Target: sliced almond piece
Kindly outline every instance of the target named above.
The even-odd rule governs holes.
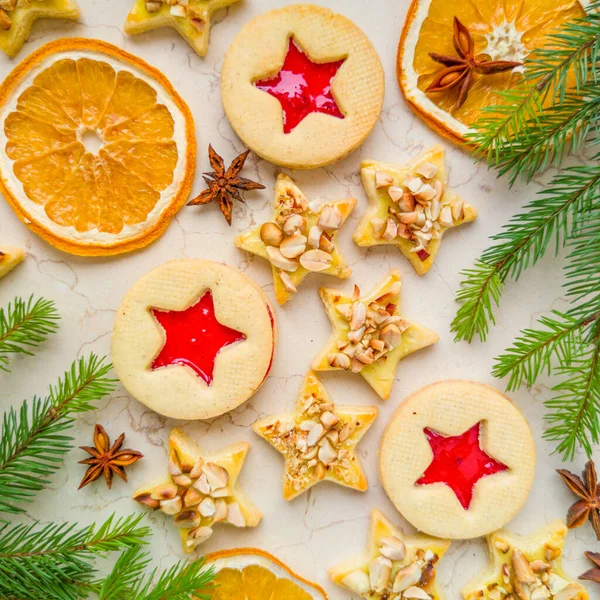
[[[178,496],[167,500],[160,500],[160,510],[168,515],[174,515],[178,513],[182,510],[183,506],[182,498]]]
[[[416,201],[412,193],[404,191],[402,198],[398,202],[398,206],[401,211],[406,212],[411,212],[415,210]]]
[[[401,223],[408,225],[415,223],[418,219],[419,218],[419,214],[413,211],[414,212],[401,213],[398,217]]]
[[[323,231],[319,226],[315,225],[310,228],[307,240],[309,246],[313,248],[319,248],[321,238]]]
[[[392,349],[396,347],[401,341],[402,333],[397,325],[391,324],[385,326],[382,330],[380,335],[380,339],[385,343],[388,348]]]
[[[551,597],[551,593],[545,585],[541,584],[531,590],[530,595],[530,600],[547,600]]]
[[[585,591],[583,587],[578,584],[572,583],[558,592],[553,596],[553,600],[573,600],[577,598],[582,598]]]
[[[434,198],[431,202],[430,209],[431,219],[432,221],[436,221],[439,217],[441,212],[441,206],[440,201]]]
[[[416,584],[420,581],[422,574],[421,568],[416,563],[412,563],[398,570],[395,576],[392,591],[396,593],[402,592],[407,589]]]
[[[555,595],[556,594],[569,586],[569,582],[555,573],[551,572],[546,583],[551,593]]]
[[[340,583],[352,592],[363,595],[369,592],[371,588],[368,574],[361,570],[356,570],[343,577]]]
[[[341,227],[343,219],[342,215],[338,207],[325,204],[323,207],[317,223],[320,228],[326,231],[336,231]]]
[[[325,442],[320,447],[318,453],[318,458],[324,465],[328,465],[337,459],[337,453],[332,447],[330,442],[325,438]]]
[[[371,589],[378,593],[384,592],[389,585],[392,568],[392,562],[388,559],[382,556],[375,558],[369,562],[369,574]]]
[[[392,201],[397,202],[403,197],[404,193],[404,192],[403,188],[399,187],[391,186],[388,191],[389,195],[392,200]]]
[[[144,493],[134,497],[134,500],[152,509],[158,509],[160,505],[160,501],[151,497],[150,493]]]
[[[331,240],[331,237],[325,232],[323,232],[320,239],[319,245],[319,249],[327,253],[331,254],[335,250],[335,246]]]
[[[364,364],[372,364],[374,361],[374,356],[373,349],[369,347],[368,349],[357,352],[355,358]]]
[[[375,235],[382,233],[385,227],[386,223],[387,222],[380,218],[374,218],[370,221],[373,231]]]
[[[212,528],[208,527],[199,527],[187,533],[189,537],[198,545],[205,542],[212,536],[213,532]]]
[[[346,303],[336,304],[336,309],[345,320],[350,321],[352,317],[353,311],[353,304]]]
[[[307,439],[307,443],[309,447],[315,446],[324,434],[325,432],[323,425],[320,423],[315,423],[311,428],[308,433]]]
[[[415,168],[415,173],[416,173],[426,179],[433,179],[438,172],[438,166],[430,162],[427,161],[422,163]]]
[[[535,573],[540,573],[548,571],[551,569],[551,565],[548,563],[544,561],[540,560],[535,560],[530,563],[530,565],[532,569]]]
[[[383,171],[375,171],[375,183],[377,188],[381,188],[388,187],[392,185],[394,181],[393,177],[390,174]]]
[[[172,477],[173,482],[177,484],[178,486],[183,487],[188,487],[192,484],[192,480],[188,475],[184,474],[179,474],[181,475],[176,475]]]
[[[229,475],[226,469],[216,463],[208,462],[202,467],[203,473],[206,477],[211,490],[216,490],[220,488],[223,488],[229,484]]]
[[[177,495],[178,487],[175,483],[171,482],[167,482],[162,484],[157,485],[151,492],[151,497],[156,500],[168,500],[173,498]]]
[[[332,261],[331,255],[318,249],[314,249],[306,252],[300,257],[300,263],[307,271],[318,272],[326,270],[330,265]]]
[[[349,331],[347,335],[348,339],[349,340],[353,343],[357,343],[361,341],[363,336],[364,336],[366,330],[366,326],[363,326],[358,329]]]
[[[444,206],[441,210],[438,222],[444,227],[451,227],[453,224],[453,220],[451,208],[450,206]]]
[[[297,214],[293,214],[288,217],[284,223],[283,229],[286,235],[290,236],[297,232],[298,230],[302,231],[306,224],[306,219],[301,215]]]
[[[441,202],[442,199],[444,194],[445,188],[444,184],[439,180],[435,180],[433,183],[433,186],[435,190],[436,195],[435,197]]]
[[[460,199],[451,204],[451,208],[452,216],[455,221],[461,221],[464,217],[464,201]]]
[[[396,222],[390,217],[388,217],[385,228],[381,236],[384,240],[388,241],[392,241],[397,235],[398,231]]]
[[[204,496],[195,488],[191,486],[185,493],[183,497],[183,503],[185,507],[190,507],[198,505],[203,500]]]
[[[199,513],[194,509],[185,509],[177,514],[174,518],[174,522],[178,527],[187,529],[191,529],[195,528],[199,526],[201,521],[201,517]]]
[[[204,461],[200,456],[188,474],[190,478],[194,480],[201,476],[202,472],[202,466],[204,465]]]
[[[228,509],[227,522],[237,527],[246,527],[246,522],[240,507],[236,501],[232,503],[228,504]]]
[[[425,200],[432,200],[436,195],[435,188],[429,184],[424,183],[419,189],[416,193],[417,196]]]
[[[170,13],[172,16],[179,17],[186,17],[186,9],[184,6],[178,5],[172,5],[170,9]]]
[[[216,509],[216,503],[211,497],[207,497],[199,504],[198,509],[199,513],[204,517],[211,517],[215,515]]]
[[[294,260],[289,259],[284,256],[278,248],[271,246],[267,246],[266,249],[267,254],[272,265],[284,271],[292,272],[296,271],[298,267],[298,263]]]
[[[351,371],[354,373],[358,373],[365,367],[365,363],[361,362],[357,358],[353,357],[351,361]]]
[[[207,495],[211,493],[211,488],[208,482],[208,480],[205,474],[203,474],[193,483],[193,487],[197,489],[201,494]]]
[[[288,273],[280,270],[278,274],[285,288],[288,292],[292,294],[297,293],[297,288],[293,283]]]
[[[352,305],[352,313],[350,322],[350,326],[352,330],[357,330],[361,328],[365,323],[367,310],[365,305],[362,302],[356,301]]]
[[[333,413],[329,411],[324,411],[320,416],[320,420],[324,427],[328,430],[330,429],[338,423],[340,419]]]
[[[228,514],[228,505],[224,499],[217,499],[215,502],[215,513],[213,516],[213,523],[216,523],[226,519]]]
[[[414,586],[407,588],[403,593],[403,598],[410,600],[431,600],[431,596],[421,588]]]
[[[347,370],[351,365],[351,361],[350,357],[343,353],[333,353],[328,355],[328,361],[330,366]]]
[[[423,181],[418,177],[407,178],[403,185],[409,189],[409,191],[415,194],[419,191],[423,184]]]
[[[169,472],[172,476],[181,475],[182,471],[181,463],[177,454],[176,450],[171,450],[169,457],[168,468]]]
[[[518,581],[525,584],[531,584],[536,581],[536,577],[527,558],[525,556],[518,548],[514,548],[512,556],[512,565],[515,572],[515,575]]]
[[[406,546],[402,540],[394,536],[388,536],[390,537],[385,537],[380,540],[380,546],[379,550],[382,555],[393,561],[398,561],[403,560],[406,554]]]
[[[261,226],[260,233],[261,240],[268,246],[273,246],[278,247],[283,240],[284,236],[282,231],[276,223],[272,222],[266,222]]]
[[[304,253],[306,248],[307,238],[303,235],[297,233],[284,239],[279,248],[282,255],[287,258],[292,259],[297,257]]]

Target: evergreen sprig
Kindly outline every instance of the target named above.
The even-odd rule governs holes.
[[[508,389],[513,390],[523,385],[532,386],[542,374],[557,375],[560,381],[552,388],[553,397],[545,403],[548,408],[546,438],[556,443],[556,450],[566,459],[572,458],[579,446],[589,455],[600,440],[600,218],[600,151],[585,165],[562,167],[564,158],[574,151],[595,145],[600,139],[600,1],[591,4],[585,17],[568,22],[550,36],[549,43],[526,59],[524,83],[518,89],[503,93],[503,104],[486,109],[471,138],[488,163],[509,176],[511,185],[519,178],[528,181],[551,164],[562,168],[544,189],[492,239],[494,243],[482,254],[471,269],[465,270],[457,298],[461,305],[451,325],[457,340],[472,341],[476,336],[485,341],[504,287],[509,279],[518,280],[524,271],[535,264],[551,249],[556,253],[563,245],[569,248],[565,269],[565,294],[572,304],[564,311],[554,311],[538,320],[536,327],[523,330],[510,348],[497,358],[493,373],[497,377],[508,377]]]
[[[23,503],[31,501],[34,495],[49,483],[49,477],[61,467],[64,456],[72,447],[72,438],[65,433],[74,425],[72,415],[93,409],[96,402],[114,389],[115,381],[107,376],[112,366],[92,353],[91,355],[74,362],[71,367],[50,390],[46,398],[34,397],[30,402],[24,401],[19,408],[10,408],[4,415],[0,432],[0,512],[19,513],[26,512]]]
[[[0,371],[9,372],[8,365],[10,355],[19,353],[28,355],[32,355],[32,350],[36,348],[57,330],[60,317],[53,301],[42,298],[35,300],[32,295],[28,300],[17,298],[5,308],[0,308]]]

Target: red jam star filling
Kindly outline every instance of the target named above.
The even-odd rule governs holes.
[[[491,457],[481,448],[480,435],[481,421],[464,433],[456,436],[445,436],[429,428],[423,429],[433,452],[433,459],[423,475],[415,485],[425,485],[442,482],[453,490],[464,509],[468,510],[472,500],[474,487],[481,478],[500,472],[508,470],[507,466]]]
[[[343,119],[343,115],[331,93],[331,82],[345,59],[327,63],[314,63],[298,46],[292,38],[290,38],[288,49],[282,68],[276,76],[270,79],[254,82],[257,88],[270,94],[280,102],[283,112],[283,128],[285,134],[289,133],[307,116],[312,113],[322,113]]]
[[[152,370],[171,365],[179,364],[188,366],[210,386],[213,380],[214,365],[217,356],[224,347],[245,339],[245,335],[220,323],[215,315],[213,298],[211,292],[207,291],[194,305],[182,311],[165,311],[153,308],[150,310],[165,332],[165,342],[160,352],[151,365]]]

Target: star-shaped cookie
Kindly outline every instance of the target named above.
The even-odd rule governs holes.
[[[10,57],[14,57],[28,38],[34,21],[45,18],[70,19],[78,19],[80,13],[75,0],[5,0],[1,3],[0,14],[0,48]]]
[[[444,598],[441,588],[436,580],[436,566],[450,545],[450,541],[423,535],[406,536],[387,519],[379,510],[374,510],[371,515],[371,528],[367,550],[362,554],[341,563],[329,570],[329,575],[333,582],[368,600],[398,599],[433,600],[440,600]]]
[[[253,424],[253,430],[284,456],[283,495],[286,500],[292,500],[324,479],[360,491],[365,491],[369,485],[356,452],[356,447],[377,416],[379,410],[372,406],[336,406],[314,372],[309,371],[304,380],[298,396],[295,412],[266,417]]]
[[[386,278],[367,295],[361,297],[359,288],[355,285],[353,297],[345,296],[337,290],[321,288],[319,292],[333,329],[331,337],[323,350],[314,359],[311,366],[315,371],[348,370],[360,374],[383,400],[389,397],[396,370],[401,359],[414,352],[437,342],[440,338],[436,333],[424,327],[410,322],[401,316],[399,306],[401,285],[400,273],[393,269]]]
[[[239,442],[213,453],[206,453],[188,436],[180,429],[173,429],[169,439],[169,476],[159,478],[136,490],[133,496],[135,500],[151,508],[173,516],[175,525],[179,527],[184,551],[189,554],[212,535],[214,526],[220,522],[239,527],[256,527],[263,515],[245,496],[237,486],[237,481],[250,447],[247,442]]]
[[[212,14],[218,10],[229,6],[239,0],[135,0],[135,4],[127,17],[124,28],[126,33],[137,34],[166,27],[170,27],[178,31],[199,56],[205,56],[208,50]]]
[[[353,240],[360,246],[372,246],[386,244],[396,245],[411,263],[418,274],[422,275],[430,269],[439,250],[442,237],[446,230],[474,220],[477,215],[477,211],[448,189],[447,174],[445,166],[445,149],[441,146],[434,146],[405,166],[369,161],[361,162],[361,179],[369,201],[369,206],[354,233]]]
[[[18,265],[24,259],[24,253],[22,249],[10,246],[0,246],[0,278],[2,278]]]
[[[342,278],[350,277],[351,271],[334,242],[337,233],[354,208],[357,200],[350,198],[328,202],[318,208],[312,208],[306,197],[290,177],[280,173],[276,181],[273,220],[238,236],[235,241],[237,247],[259,256],[269,261],[272,265],[275,295],[279,304],[283,304],[297,291],[297,287],[310,272],[318,272]]]
[[[464,587],[462,593],[465,600],[520,600],[524,598],[531,600],[588,600],[588,593],[581,584],[570,579],[562,569],[562,555],[567,529],[566,525],[561,521],[556,521],[527,536],[520,536],[505,530],[496,531],[487,538],[491,564],[483,572]]]

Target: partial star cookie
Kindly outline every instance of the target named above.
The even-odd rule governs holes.
[[[189,554],[212,535],[214,526],[220,522],[239,527],[256,527],[263,515],[245,496],[237,486],[237,480],[250,447],[248,442],[239,442],[213,453],[205,453],[192,439],[179,429],[173,429],[169,439],[169,475],[155,480],[135,491],[133,498],[140,503],[173,516],[175,525],[179,527],[184,551]]]
[[[329,575],[333,582],[368,600],[398,599],[433,600],[443,600],[444,595],[436,579],[436,566],[450,545],[450,541],[422,535],[406,536],[389,521],[377,509],[371,513],[371,528],[367,550],[362,554],[339,564],[329,570]]]
[[[519,536],[505,530],[496,531],[487,538],[491,561],[491,565],[464,587],[462,593],[465,600],[589,600],[588,593],[582,585],[568,578],[561,567],[562,555],[567,529],[563,521],[556,521],[528,536]]]
[[[318,209],[311,207],[306,197],[291,178],[280,173],[276,183],[273,220],[266,223],[237,237],[235,243],[237,247],[264,258],[271,263],[273,272],[275,295],[279,304],[284,304],[296,292],[299,285],[310,272],[318,272],[342,278],[350,277],[351,271],[334,242],[335,236],[352,211],[356,203],[354,197],[325,203]]]
[[[372,246],[386,244],[396,245],[411,263],[418,274],[423,276],[431,267],[439,249],[442,237],[446,230],[474,220],[477,215],[477,211],[448,189],[445,165],[445,149],[441,146],[434,146],[405,166],[368,161],[361,162],[361,179],[369,201],[369,206],[354,233],[353,240],[360,246]]]
[[[22,261],[24,257],[24,252],[19,248],[8,246],[0,246],[0,278],[4,277]]]
[[[319,292],[333,329],[332,335],[324,349],[314,359],[311,366],[315,371],[348,370],[360,374],[383,400],[389,397],[398,364],[405,356],[439,341],[439,336],[431,330],[410,322],[401,316],[399,307],[401,286],[400,272],[393,270],[369,295],[360,296],[360,289],[355,285],[353,297],[348,297],[333,289],[321,288]]]
[[[75,0],[4,0],[0,4],[0,48],[10,57],[14,57],[28,38],[34,21],[45,18],[70,19],[78,20],[80,13]]]
[[[199,56],[205,56],[208,50],[212,14],[218,10],[233,4],[239,0],[176,0],[172,1],[164,0],[135,0],[135,3],[125,22],[125,32],[131,34],[137,34],[165,27],[170,27],[178,31]]]
[[[335,405],[324,387],[315,374],[309,371],[304,380],[298,398],[295,412],[266,417],[253,424],[253,430],[284,456],[283,495],[286,500],[291,500],[325,479],[359,491],[365,491],[368,487],[367,479],[356,452],[356,447],[377,416],[379,410],[372,406],[349,406]]]

